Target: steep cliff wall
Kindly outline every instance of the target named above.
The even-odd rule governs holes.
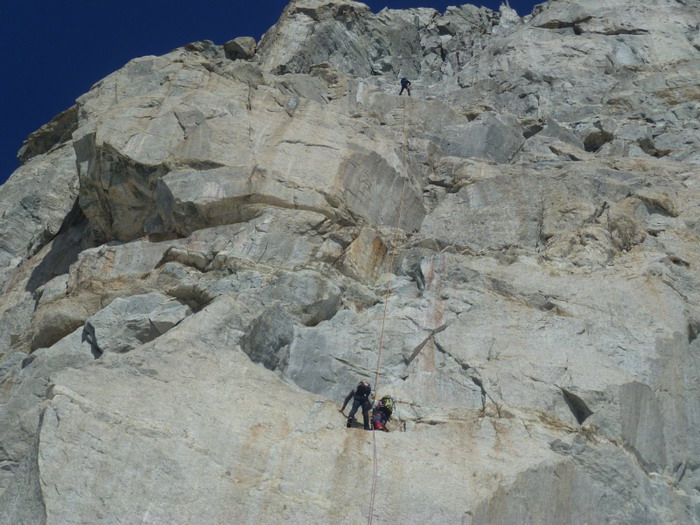
[[[23,165],[0,190],[0,523],[443,523],[477,524],[566,523],[700,523],[700,243],[700,2],[693,0],[550,0],[523,19],[506,7],[498,13],[466,4],[441,13],[428,9],[372,11],[350,0],[294,0],[258,44],[242,37],[223,46],[199,41],[160,57],[140,57],[98,83],[71,109],[31,136],[22,151]],[[362,377],[399,402],[388,434],[346,428],[338,403]],[[411,78],[412,97],[398,97],[398,78]]]

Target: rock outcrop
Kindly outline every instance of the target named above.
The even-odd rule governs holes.
[[[468,5],[446,9],[372,10],[351,0],[293,0],[260,42],[241,36],[221,46],[207,41],[190,44],[161,57],[140,57],[98,83],[69,110],[30,137],[20,153],[23,164],[0,190],[0,523],[359,523],[370,518],[377,523],[691,523],[700,524],[700,127],[700,1],[550,0],[522,19],[506,6],[497,12]],[[362,377],[398,401],[387,435],[346,428],[337,404]],[[410,77],[413,97],[398,97],[398,77]]]

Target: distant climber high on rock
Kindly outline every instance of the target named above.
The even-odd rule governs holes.
[[[353,399],[353,405],[347,419],[347,427],[350,428],[354,420],[355,413],[357,412],[358,408],[362,407],[364,430],[370,430],[369,419],[369,410],[371,406],[371,402],[369,400],[371,393],[371,386],[367,381],[362,380],[355,389],[351,390],[345,399],[341,409],[338,409],[342,414],[350,399]]]
[[[407,92],[409,97],[411,96],[410,85],[411,87],[411,82],[405,77],[403,77],[400,82],[401,82],[401,89],[399,95],[401,96],[405,89]]]

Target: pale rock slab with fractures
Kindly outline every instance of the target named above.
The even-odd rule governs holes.
[[[0,523],[189,522],[336,523],[580,523],[700,524],[700,342],[700,223],[697,1],[551,0],[524,18],[505,6],[498,12],[466,5],[446,9],[372,10],[351,0],[294,0],[259,42],[237,37],[222,46],[198,41],[160,57],[140,57],[96,84],[72,108],[30,136],[20,155],[24,164],[0,191],[0,283]],[[368,379],[379,394],[393,394],[398,404],[386,435],[347,429],[338,404],[359,379]],[[397,96],[402,75],[413,81],[411,98]]]

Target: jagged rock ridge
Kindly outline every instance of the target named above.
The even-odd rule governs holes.
[[[365,5],[345,0],[295,0],[258,44],[243,36],[221,46],[199,41],[160,57],[140,57],[95,85],[76,105],[30,136],[20,153],[23,164],[0,191],[0,523],[149,523],[357,523],[367,519],[373,468],[372,435],[345,428],[336,403],[363,377],[373,381],[380,356],[380,392],[394,394],[399,406],[389,434],[377,435],[379,481],[373,519],[379,523],[700,523],[699,355],[700,124],[700,2],[680,1],[551,0],[523,19],[505,7],[498,13],[468,5],[453,8],[370,11]],[[412,79],[413,97],[398,97],[398,77]]]

